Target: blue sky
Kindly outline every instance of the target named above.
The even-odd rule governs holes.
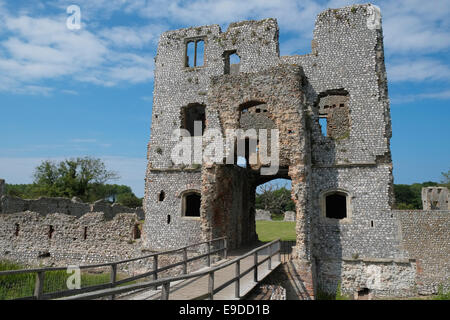
[[[122,178],[114,183],[129,184],[137,195],[143,196],[147,143],[149,139],[152,102],[154,58],[159,34],[166,30],[208,24],[219,24],[224,30],[229,23],[246,19],[277,18],[280,29],[280,47],[282,55],[308,54],[316,15],[323,10],[353,4],[357,1],[231,0],[151,1],[141,0],[86,0],[10,1],[0,0],[0,146],[0,178],[4,178],[10,183],[31,183],[34,167],[44,159],[61,160],[65,158],[89,155],[102,158],[110,169],[117,171]],[[372,1],[382,10],[384,39],[393,131],[391,143],[394,165],[394,183],[410,183],[429,180],[440,181],[442,172],[450,169],[450,86],[450,21],[450,4],[448,0],[421,1],[417,0],[399,0],[395,1]],[[81,8],[81,30],[70,30],[66,28],[67,7],[74,4]]]

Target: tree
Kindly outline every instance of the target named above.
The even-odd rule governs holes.
[[[438,184],[432,181],[428,181],[423,183],[416,183],[409,185],[402,184],[398,184],[394,185],[394,189],[396,204],[395,209],[413,209],[418,210],[422,209],[422,202],[421,193],[423,187],[437,186]]]
[[[142,206],[142,199],[141,199],[137,197],[132,193],[124,193],[117,196],[117,202],[125,206],[133,208]]]
[[[269,211],[274,214],[281,214],[286,211],[295,211],[295,204],[291,198],[291,191],[286,188],[286,184],[281,187],[275,184],[267,183],[260,186],[257,194],[255,200],[255,207],[258,209],[263,209]]]
[[[441,173],[443,177],[442,181],[441,182],[443,186],[445,186],[450,189],[450,170],[446,171],[448,172],[443,172]]]
[[[119,177],[117,173],[113,171],[107,170],[105,164],[99,159],[88,157],[83,158],[67,159],[58,163],[48,160],[41,163],[35,170],[34,175],[35,193],[47,196],[58,196],[71,197],[76,196],[85,201],[92,200],[92,191],[95,190],[95,185],[100,185],[109,180],[118,179]]]

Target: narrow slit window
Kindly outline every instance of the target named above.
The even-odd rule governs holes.
[[[161,191],[158,196],[158,199],[160,202],[164,200],[165,198],[165,192],[163,191]]]
[[[204,64],[204,41],[202,40],[198,40],[196,43],[195,67],[196,66],[203,66]]]
[[[327,136],[327,127],[328,123],[327,122],[327,118],[325,117],[321,117],[320,119],[319,117],[319,122],[323,136]]]
[[[171,216],[169,215],[167,215],[167,224],[170,224],[171,222]]]
[[[19,236],[20,226],[17,222],[15,225],[15,235],[16,237]]]
[[[195,42],[191,41],[187,43],[186,54],[186,59],[187,67],[194,67],[195,51]]]
[[[135,224],[134,226],[133,233],[133,239],[140,239],[141,237],[141,233],[140,226],[139,224]]]
[[[86,240],[87,238],[87,229],[89,228],[85,227],[84,226],[83,235],[83,239]]]
[[[53,226],[51,225],[50,224],[48,231],[48,238],[51,239],[52,239],[54,231],[55,231]]]

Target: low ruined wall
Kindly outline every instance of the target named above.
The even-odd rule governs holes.
[[[262,220],[271,221],[271,213],[269,211],[260,209],[256,209],[255,220]]]
[[[284,214],[284,221],[293,222],[297,221],[296,220],[296,213],[293,211],[286,211]]]
[[[69,215],[79,217],[89,212],[104,212],[106,219],[112,219],[117,213],[136,213],[139,219],[144,220],[144,213],[142,207],[134,208],[126,207],[116,203],[112,204],[102,200],[97,201],[92,204],[82,202],[75,198],[71,199],[59,197],[41,197],[38,199],[22,199],[18,197],[6,196],[2,196],[0,203],[0,213],[14,213],[28,211],[33,211],[45,215],[55,213],[60,213]]]
[[[437,292],[440,285],[443,285],[444,289],[450,290],[450,211],[439,211],[435,210],[425,211],[411,211],[395,210],[400,222],[401,230],[401,243],[404,250],[406,250],[411,258],[416,260],[417,264],[417,289],[419,294],[432,294]]]
[[[136,214],[132,213],[118,213],[110,221],[103,212],[93,212],[85,214],[78,218],[70,215],[57,213],[44,215],[35,212],[27,211],[26,212],[7,214],[0,214],[0,260],[7,260],[29,267],[39,267],[100,264],[145,256],[156,253],[143,246],[144,234],[140,237],[136,237],[136,228],[140,222]],[[118,271],[132,275],[139,274],[153,270],[154,257],[150,257],[131,262],[119,264]],[[183,260],[183,251],[170,252],[158,255],[158,264],[160,268]],[[201,259],[189,262],[187,266],[189,273],[198,270],[206,265],[206,257]],[[183,265],[160,272],[157,276],[162,277],[174,276],[182,274]],[[206,251],[206,243],[188,249],[188,259]],[[86,269],[91,272],[110,272],[110,267]],[[218,254],[211,257],[213,263],[219,260]]]
[[[327,260],[321,260],[319,265],[316,266],[318,273],[320,290],[329,293],[336,293],[339,285],[342,294],[353,297],[357,292],[366,288],[370,290],[370,294],[375,296],[384,297],[402,296],[405,297],[416,295],[415,287],[416,267],[414,260],[384,259],[357,259]]]
[[[445,291],[450,290],[450,211],[440,211],[434,210],[424,211],[420,210],[414,211],[393,210],[379,213],[384,218],[375,224],[381,234],[395,242],[401,254],[396,257],[391,257],[388,248],[384,253],[375,247],[371,248],[372,234],[368,233],[366,250],[359,254],[347,254],[352,247],[351,243],[347,244],[337,237],[322,243],[323,246],[337,243],[341,250],[334,250],[336,254],[325,254],[329,251],[318,251],[323,254],[316,256],[315,262],[316,274],[319,290],[331,294],[335,293],[340,283],[342,293],[352,296],[362,289],[369,289],[370,295],[383,297],[401,296],[405,297],[410,296],[436,294],[441,285]],[[395,228],[386,229],[387,223],[392,224]],[[348,224],[347,228],[352,228],[352,224]]]
[[[85,214],[79,218],[65,214],[58,213],[43,215],[35,212],[27,211],[22,213],[0,214],[0,258],[18,262],[28,265],[56,265],[101,263],[114,261],[142,255],[141,248],[141,239],[135,239],[135,227],[139,222],[137,215],[132,213],[119,213],[111,220],[107,220],[104,213],[98,212]]]

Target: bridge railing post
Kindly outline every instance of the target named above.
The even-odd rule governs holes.
[[[34,296],[37,300],[41,300],[42,298],[43,291],[45,278],[45,271],[38,271],[36,275],[35,285],[34,292]]]
[[[223,251],[224,249],[223,254],[223,258],[226,259],[227,259],[227,249],[228,251],[227,242],[227,238],[224,238],[223,241],[223,248],[224,246]]]
[[[269,258],[268,261],[268,270],[271,270],[272,268],[272,248],[273,244],[269,246],[268,249]]]
[[[236,261],[235,270],[235,275],[236,279],[235,284],[235,298],[240,298],[240,260],[238,260]]]
[[[257,250],[254,254],[254,282],[258,282],[258,253]]]
[[[158,255],[154,255],[153,258],[153,279],[155,282],[158,278]],[[157,286],[154,286],[153,289],[156,290],[157,288]]]
[[[114,287],[115,281],[116,283],[117,275],[117,265],[116,263],[112,263],[111,265],[111,269],[110,278],[111,287]],[[113,300],[114,300],[115,296],[113,295],[111,295],[110,299]]]
[[[184,247],[183,250],[183,274],[187,274],[187,247]]]
[[[280,240],[276,243],[278,243],[278,259],[281,264],[282,259],[281,261],[281,246],[282,242]]]
[[[169,299],[170,287],[170,282],[165,282],[162,284],[161,299],[162,300],[167,300]]]
[[[207,243],[207,266],[210,267],[211,265],[211,241],[210,239]]]
[[[209,300],[213,300],[214,298],[214,272],[210,272],[209,274],[208,285],[208,292]]]

